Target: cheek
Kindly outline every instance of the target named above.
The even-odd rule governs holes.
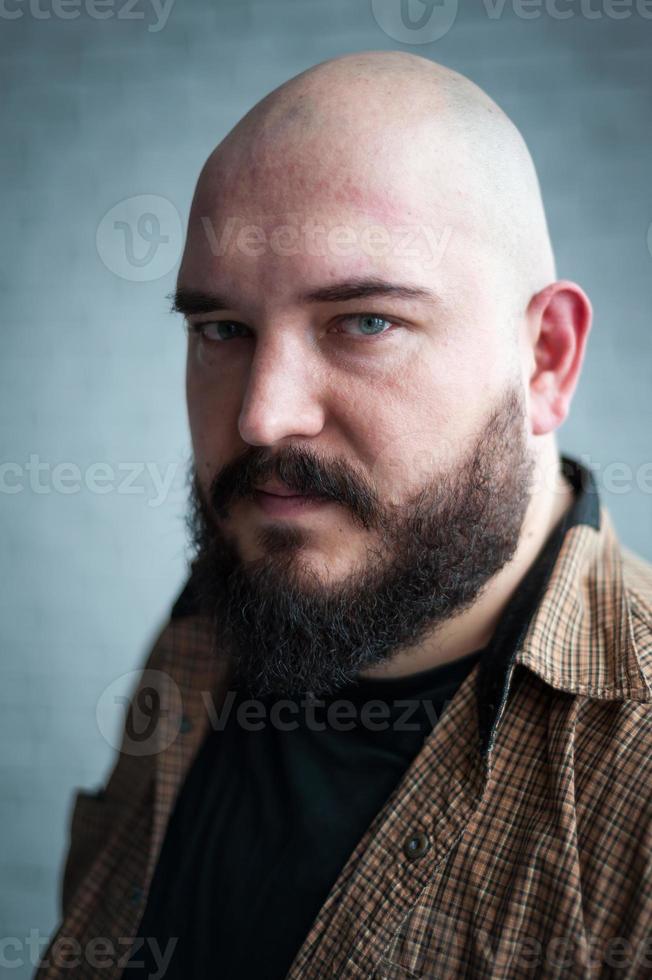
[[[494,398],[489,380],[478,377],[478,369],[473,369],[458,357],[420,365],[400,386],[392,386],[391,398],[388,391],[379,394],[378,403],[382,407],[374,428],[368,428],[373,449],[372,480],[386,502],[399,504],[429,483],[455,471],[485,416],[487,404]]]
[[[191,359],[192,355],[189,350],[186,363],[186,399],[188,420],[195,458],[199,455],[199,445],[203,435],[205,411],[203,392],[196,370]]]
[[[208,378],[204,372],[199,371],[189,360],[186,371],[186,397],[188,421],[195,463],[201,476],[208,472],[211,476],[220,461],[226,457],[228,444],[233,441],[232,431],[237,431],[237,408],[229,388],[218,377]]]
[[[400,432],[396,431],[387,439],[375,458],[373,472],[374,482],[385,502],[399,506],[409,497],[433,479],[451,469],[456,443],[443,429],[443,420],[433,415],[416,420]]]
[[[368,420],[365,428],[368,453],[371,459],[371,479],[386,505],[403,503],[409,494],[423,486],[429,472],[434,467],[445,471],[451,447],[455,445],[454,435],[451,431],[451,422],[454,418],[450,397],[443,386],[420,372],[412,372],[393,384],[375,392],[372,399],[375,409],[373,420]]]

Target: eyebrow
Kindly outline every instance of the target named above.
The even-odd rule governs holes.
[[[387,296],[399,299],[426,299],[435,300],[436,296],[432,291],[423,287],[400,283],[392,283],[375,277],[365,279],[354,279],[326,286],[320,287],[303,294],[300,298],[305,302],[340,302],[372,296]]]
[[[315,288],[298,296],[299,302],[310,303],[333,303],[378,296],[400,299],[413,299],[437,301],[437,295],[427,288],[403,283],[394,283],[376,278],[359,278]],[[171,312],[188,316],[208,313],[223,309],[235,309],[238,304],[232,304],[226,295],[180,286],[172,296]]]

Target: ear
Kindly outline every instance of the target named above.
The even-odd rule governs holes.
[[[570,281],[560,279],[533,296],[526,312],[526,321],[531,350],[531,375],[529,381],[530,412],[533,435],[543,435],[556,429],[567,417],[574,391],[578,381],[592,319],[591,303],[581,287]]]

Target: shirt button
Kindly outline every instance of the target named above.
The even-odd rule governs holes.
[[[403,854],[410,860],[414,860],[423,856],[430,849],[430,841],[428,835],[423,832],[418,832],[412,834],[405,839],[403,846]]]
[[[143,897],[143,891],[139,886],[134,886],[131,890],[130,897],[130,901],[132,905],[138,905]]]

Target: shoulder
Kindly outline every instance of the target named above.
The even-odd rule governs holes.
[[[620,582],[613,593],[619,596],[622,614],[614,618],[619,635],[610,631],[607,644],[612,649],[625,648],[633,654],[626,669],[630,671],[637,670],[641,681],[637,697],[598,696],[582,696],[577,700],[574,735],[577,788],[578,794],[586,793],[585,804],[598,806],[598,796],[604,801],[617,798],[622,820],[626,822],[628,813],[634,822],[646,813],[652,823],[652,563],[619,542],[617,550]],[[645,684],[650,692],[646,699],[644,691]]]
[[[607,651],[628,650],[629,660],[611,666],[619,670],[621,680],[635,681],[636,696],[620,696],[604,691],[598,696],[579,696],[574,704],[574,773],[578,828],[585,835],[584,844],[592,850],[603,852],[605,862],[621,861],[621,869],[626,867],[624,849],[629,847],[639,852],[644,838],[652,833],[652,564],[619,542],[616,549],[618,572],[610,561],[611,575],[609,593],[602,593],[600,602],[611,604],[617,596],[620,613],[602,621],[603,629],[610,622],[608,636],[596,637],[596,647],[602,640]]]
[[[622,561],[623,578],[628,595],[631,597],[634,614],[647,624],[648,630],[652,632],[652,563],[625,546],[621,545],[620,549]]]
[[[641,669],[649,687],[652,688],[652,564],[632,550],[621,545],[622,573],[629,615],[629,626]]]

